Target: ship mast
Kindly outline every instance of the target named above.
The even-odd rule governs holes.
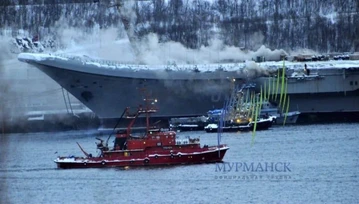
[[[146,134],[149,131],[150,127],[150,120],[149,122],[150,113],[152,113],[156,112],[156,107],[155,109],[152,105],[157,102],[157,99],[154,99],[150,98],[150,94],[147,92],[145,88],[144,88],[140,90],[144,93],[145,99],[144,97],[145,105],[145,110],[139,110],[143,112],[144,111],[146,115]]]
[[[149,130],[149,100],[146,96],[145,102],[146,100],[146,134]]]

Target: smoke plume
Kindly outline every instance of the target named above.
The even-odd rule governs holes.
[[[1,126],[5,125],[5,121],[9,118],[9,115],[11,115],[12,109],[11,105],[13,104],[10,100],[14,97],[13,93],[11,89],[10,82],[8,79],[9,77],[8,71],[6,68],[11,61],[6,61],[6,60],[14,58],[11,55],[9,47],[9,39],[7,38],[1,38],[0,41],[1,52],[0,53],[0,116]]]

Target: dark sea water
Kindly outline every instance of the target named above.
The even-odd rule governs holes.
[[[125,169],[114,168],[100,169],[75,169],[65,170],[57,169],[53,160],[58,156],[83,155],[76,144],[78,141],[89,153],[96,154],[95,145],[95,132],[74,132],[0,135],[0,203],[359,203],[359,124],[335,124],[333,125],[321,125],[274,127],[270,130],[257,132],[254,144],[251,145],[252,133],[225,133],[222,137],[222,143],[228,144],[230,148],[225,156],[224,161],[229,163],[166,167]],[[178,136],[200,136],[202,144],[217,144],[217,134],[198,132],[182,132]]]

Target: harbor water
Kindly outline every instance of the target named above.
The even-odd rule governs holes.
[[[67,170],[57,169],[53,160],[58,156],[83,155],[76,143],[80,143],[84,149],[93,154],[97,154],[95,143],[96,131],[81,131],[52,133],[6,134],[0,136],[0,203],[137,203],[359,203],[359,124],[328,124],[327,125],[279,126],[266,131],[257,131],[252,145],[252,133],[223,133],[221,140],[230,147],[224,158],[224,163],[161,167],[140,168],[72,169]],[[217,145],[217,134],[198,131],[177,133],[181,137],[189,136],[194,137],[200,136],[202,145]],[[107,139],[106,134],[100,138]]]

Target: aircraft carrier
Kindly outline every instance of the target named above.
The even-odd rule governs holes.
[[[299,123],[324,122],[358,121],[359,112],[359,67],[358,54],[336,54],[338,55],[316,56],[304,56],[294,58],[295,61],[299,61],[301,63],[285,63],[286,77],[288,82],[287,87],[287,93],[290,97],[290,105],[289,110],[293,111],[297,110],[301,112]],[[274,82],[278,79],[272,76],[261,77],[256,80],[259,87]],[[271,63],[267,63],[267,67],[272,67]],[[307,74],[304,70],[305,66],[307,69]]]
[[[110,61],[95,60],[85,57],[48,54],[37,54],[23,53],[18,56],[18,60],[34,65],[54,80],[95,113],[102,119],[111,119],[115,121],[128,106],[135,106],[142,102],[144,97],[140,91],[145,89],[152,96],[158,100],[157,105],[160,110],[155,116],[162,118],[197,116],[206,114],[208,110],[215,109],[223,107],[224,100],[229,97],[230,89],[235,85],[252,82],[257,83],[258,87],[277,79],[267,73],[274,73],[283,67],[283,62],[257,62],[258,67],[255,71],[255,77],[249,77],[248,72],[255,70],[247,68],[245,63],[197,65],[161,65],[157,66],[141,65],[128,65]],[[304,116],[304,121],[320,121],[316,117],[324,114],[332,114],[334,118],[342,114],[352,116],[359,112],[359,63],[353,54],[347,57],[338,57],[334,60],[323,60],[319,61],[307,60],[284,61],[288,86],[288,93],[291,101],[289,111],[300,111]],[[307,66],[310,73],[303,73],[303,68]]]

